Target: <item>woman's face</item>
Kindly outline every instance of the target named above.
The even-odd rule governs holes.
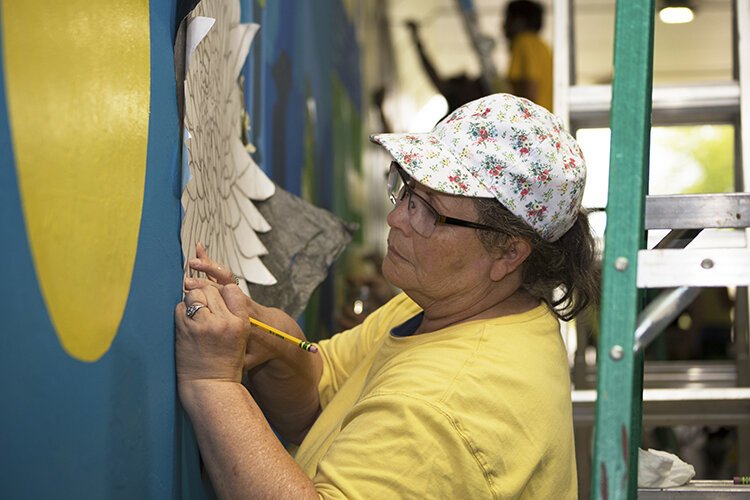
[[[464,296],[482,284],[482,280],[489,280],[489,270],[493,260],[478,238],[475,229],[450,225],[438,225],[430,237],[426,238],[416,233],[411,227],[405,203],[401,203],[392,210],[387,219],[390,228],[387,253],[383,262],[383,274],[389,282],[403,290],[424,307],[432,301]],[[418,184],[413,189],[425,199],[441,214],[476,222],[478,218],[472,199],[438,193]]]

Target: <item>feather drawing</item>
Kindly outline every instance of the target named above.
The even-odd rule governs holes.
[[[247,291],[246,282],[263,285],[275,285],[276,279],[261,261],[260,257],[269,253],[256,234],[269,231],[271,227],[252,202],[266,200],[274,194],[275,186],[250,156],[242,140],[244,106],[239,77],[258,24],[240,24],[240,8],[238,0],[204,0],[191,12],[188,23],[188,47],[186,51],[184,134],[191,177],[182,194],[184,216],[181,230],[182,248],[185,262],[194,257],[196,242],[203,242],[214,261],[225,263],[240,280],[240,286]]]

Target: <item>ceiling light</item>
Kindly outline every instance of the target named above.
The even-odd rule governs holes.
[[[691,2],[684,0],[665,0],[661,2],[661,8],[659,11],[659,17],[662,22],[666,24],[681,24],[691,22],[694,18],[694,9]]]

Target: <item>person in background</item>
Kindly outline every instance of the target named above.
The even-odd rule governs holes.
[[[414,21],[408,21],[406,25],[419,56],[422,66],[433,85],[445,98],[448,105],[448,113],[452,112],[462,105],[486,95],[492,93],[492,89],[488,89],[481,78],[471,77],[464,73],[458,74],[448,78],[441,77],[425,50],[421,38],[419,25]]]
[[[453,111],[463,104],[488,94],[507,89],[517,96],[526,98],[552,111],[553,107],[553,64],[551,50],[547,44],[540,36],[543,20],[543,7],[539,3],[528,0],[512,0],[506,6],[503,17],[502,31],[509,44],[510,50],[510,60],[505,79],[499,78],[489,89],[481,77],[471,77],[464,73],[447,78],[441,76],[427,54],[421,38],[419,24],[413,20],[406,23],[423,68],[432,83],[448,102],[449,112]]]
[[[249,316],[303,340],[305,334],[283,311],[258,304],[239,290],[230,271],[209,259],[202,247],[189,267],[206,273],[211,279],[185,278],[186,299],[176,306],[176,366],[179,397],[194,427],[200,450],[215,490],[220,498],[466,498],[575,499],[577,494],[569,370],[558,319],[570,319],[599,297],[594,269],[594,241],[581,203],[586,171],[580,148],[555,116],[530,101],[507,94],[493,94],[460,107],[425,134],[379,134],[370,138],[392,155],[387,193],[394,205],[387,219],[390,229],[382,270],[386,280],[403,291],[371,314],[361,324],[318,343],[313,354],[261,331],[248,322]],[[291,456],[274,433],[299,446]],[[240,383],[244,370],[248,370],[249,391]]]
[[[510,45],[510,61],[507,73],[507,77],[512,87],[512,91],[515,95],[529,99],[551,111],[553,110],[553,69],[552,54],[549,47],[539,34],[542,28],[543,8],[539,3],[528,0],[513,0],[506,5],[502,30]]]

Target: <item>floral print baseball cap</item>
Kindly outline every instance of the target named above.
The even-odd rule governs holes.
[[[371,136],[370,140],[385,147],[404,170],[418,182],[438,192],[469,197],[495,198],[514,214],[524,220],[546,241],[556,241],[571,228],[579,214],[586,176],[585,164],[581,150],[574,138],[565,130],[560,119],[542,107],[526,99],[507,94],[493,94],[463,105],[438,123],[431,132],[414,134],[380,134]]]

